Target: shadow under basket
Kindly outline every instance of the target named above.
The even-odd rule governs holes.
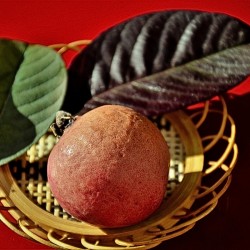
[[[233,119],[228,115],[226,103],[221,96],[212,100],[183,111],[179,111],[158,117],[151,118],[160,129],[169,146],[171,157],[168,185],[163,203],[155,213],[147,219],[133,226],[116,229],[100,228],[74,219],[61,208],[51,192],[48,184],[46,171],[47,165],[47,156],[57,141],[50,131],[45,135],[21,157],[0,168],[0,220],[18,234],[40,243],[54,248],[75,249],[150,249],[169,239],[179,236],[194,227],[195,223],[211,212],[216,206],[219,199],[227,189],[230,184],[232,171],[235,165],[238,153],[235,141],[235,125]]]

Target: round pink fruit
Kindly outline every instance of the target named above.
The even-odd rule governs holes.
[[[168,147],[162,135],[156,126],[144,116],[129,108],[116,105],[106,105],[95,109],[78,118],[71,126],[67,128],[62,136],[51,152],[48,162],[48,180],[53,194],[63,208],[75,218],[100,227],[121,227],[135,224],[145,219],[155,211],[161,204],[166,189],[170,159]]]

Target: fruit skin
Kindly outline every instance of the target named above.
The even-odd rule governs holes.
[[[70,214],[78,219],[97,226],[110,228],[127,226],[135,224],[143,220],[153,213],[160,205],[163,199],[167,183],[170,157],[167,144],[157,127],[145,117],[126,107],[115,105],[106,105],[95,109],[78,118],[65,132],[53,149],[48,160],[48,180],[53,194],[63,208]]]

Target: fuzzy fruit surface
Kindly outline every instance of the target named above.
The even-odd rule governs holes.
[[[161,133],[155,125],[145,117],[129,108],[116,105],[106,105],[95,109],[78,118],[65,132],[53,149],[48,160],[48,180],[53,194],[63,208],[70,214],[78,219],[100,227],[107,227],[112,228],[133,225],[145,219],[159,207],[163,199],[167,183],[170,157],[168,147]]]

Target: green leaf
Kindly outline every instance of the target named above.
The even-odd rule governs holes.
[[[21,155],[47,131],[50,125],[54,121],[56,111],[60,109],[66,92],[67,72],[63,61],[60,56],[53,49],[39,45],[31,45],[23,42],[4,39],[0,39],[0,132],[0,166]]]

